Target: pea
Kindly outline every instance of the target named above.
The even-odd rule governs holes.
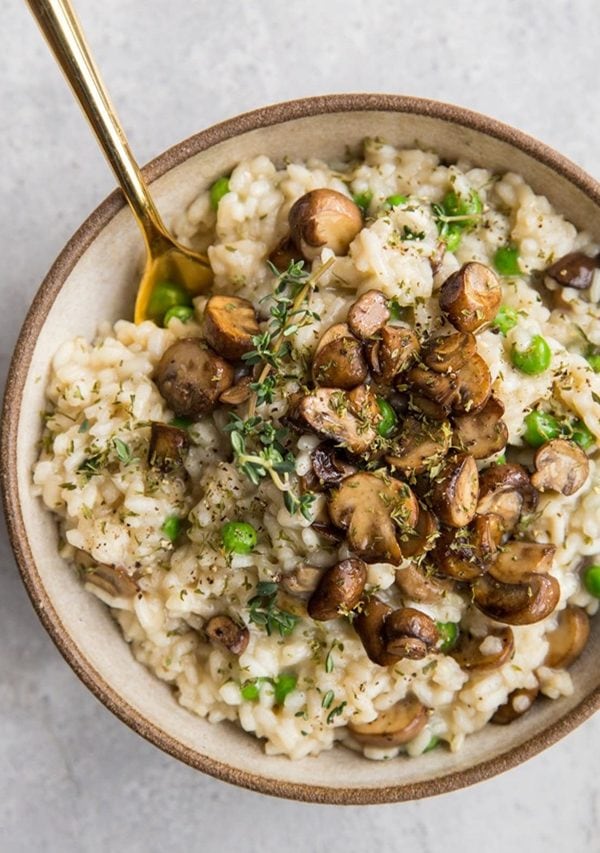
[[[222,198],[230,191],[229,177],[223,176],[216,180],[211,186],[209,191],[211,208],[216,211]]]
[[[397,195],[392,195],[386,198],[385,203],[386,206],[393,208],[406,203],[409,197],[399,194],[395,194]]]
[[[259,685],[256,680],[252,680],[246,682],[242,685],[240,690],[242,697],[246,700],[251,701],[255,701],[259,696]]]
[[[444,237],[447,251],[454,253],[459,247],[462,239],[463,229],[458,223],[451,223],[447,225],[444,233]]]
[[[162,533],[172,542],[176,540],[180,532],[181,526],[181,520],[178,516],[172,515],[165,520],[161,528]]]
[[[473,216],[482,212],[483,208],[482,202],[478,193],[473,189],[467,197],[459,194],[453,190],[449,190],[442,200],[442,204],[447,216]]]
[[[600,564],[589,565],[585,571],[583,577],[585,587],[590,594],[596,598],[600,598]]]
[[[171,319],[176,318],[183,323],[187,323],[194,315],[194,310],[192,307],[185,305],[175,305],[166,312],[164,316],[163,323],[164,327],[167,327]]]
[[[551,350],[546,340],[541,335],[535,335],[526,349],[520,350],[513,346],[511,353],[511,359],[514,366],[522,372],[528,375],[537,375],[543,373],[549,366],[551,362],[552,354]]]
[[[572,440],[576,442],[583,450],[589,449],[595,442],[595,437],[583,420],[578,420],[570,427],[571,436]]]
[[[376,430],[380,436],[387,438],[393,433],[397,425],[398,420],[396,412],[390,404],[383,397],[377,397],[377,404],[381,415],[381,419]]]
[[[162,321],[168,311],[175,306],[191,306],[191,297],[181,285],[171,281],[166,280],[158,282],[152,293],[148,304],[147,313],[150,318],[158,323]]]
[[[493,262],[495,268],[497,272],[506,277],[517,276],[521,274],[521,270],[519,264],[519,253],[517,247],[510,245],[498,248],[494,255]]]
[[[255,529],[251,524],[241,521],[231,521],[224,524],[221,531],[222,539],[226,551],[238,554],[248,554],[252,552],[257,542],[257,533]]]
[[[366,217],[370,205],[374,194],[370,191],[364,191],[366,192],[355,194],[352,197],[354,202],[360,209],[364,217]]]
[[[275,679],[274,686],[274,691],[275,701],[277,705],[282,705],[287,695],[295,689],[297,681],[296,676],[288,674],[283,674]]]
[[[588,352],[585,357],[588,362],[594,373],[600,373],[600,353],[591,348]]]
[[[494,464],[498,465],[502,465],[506,464],[507,459],[505,453],[501,453],[496,459],[494,463]]]
[[[526,416],[524,420],[526,427],[524,438],[527,444],[535,448],[539,447],[548,441],[558,437],[562,431],[558,420],[551,414],[538,410],[534,410]]]
[[[437,622],[436,625],[440,638],[441,642],[439,647],[440,651],[445,653],[451,650],[456,645],[459,634],[459,627],[458,623],[450,622]]]
[[[518,324],[518,315],[516,311],[508,306],[502,305],[499,309],[493,322],[492,323],[492,327],[498,330],[504,336],[513,328]]]
[[[433,735],[427,745],[423,751],[424,754],[436,748],[440,742],[440,740],[438,736]]]

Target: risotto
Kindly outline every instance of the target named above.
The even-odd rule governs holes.
[[[415,756],[437,747],[459,750],[466,736],[491,723],[510,723],[536,703],[573,693],[569,667],[584,648],[600,594],[600,374],[599,278],[596,245],[513,173],[495,174],[464,162],[446,165],[434,154],[366,139],[361,155],[347,161],[275,164],[264,155],[243,162],[196,199],[174,225],[181,240],[208,254],[214,273],[214,290],[193,300],[173,281],[157,285],[143,322],[102,323],[93,342],[79,338],[62,344],[52,361],[40,454],[33,475],[36,491],[58,520],[62,553],[89,590],[109,606],[136,658],[171,687],[180,704],[215,723],[230,719],[262,741],[267,752],[299,759],[341,743],[373,759]]]

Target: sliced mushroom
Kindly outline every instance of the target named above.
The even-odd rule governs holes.
[[[498,725],[507,725],[511,723],[522,716],[531,709],[539,693],[539,687],[532,688],[519,688],[512,691],[509,695],[505,704],[499,706],[491,718],[490,722]]]
[[[531,573],[540,574],[546,573],[551,569],[556,549],[554,545],[536,543],[518,540],[511,540],[504,545],[489,568],[490,575],[497,580],[506,583],[519,583],[524,576]]]
[[[508,429],[502,418],[505,408],[502,402],[492,394],[483,408],[476,412],[462,415],[455,415],[454,420],[455,429],[453,438],[455,445],[471,455],[476,459],[484,459],[501,450],[506,446],[508,439]]]
[[[413,392],[412,402],[420,408],[418,399],[422,397],[435,403],[437,410],[441,411],[443,417],[447,417],[458,398],[458,380],[455,372],[438,373],[420,365],[416,365],[407,372],[405,378],[410,391]],[[434,419],[440,419],[436,414]]]
[[[185,338],[177,341],[165,351],[156,369],[156,383],[160,392],[170,409],[179,417],[197,418],[212,411],[216,407],[220,395],[233,384],[234,368],[220,356],[205,346],[196,338]]]
[[[527,625],[541,621],[553,612],[560,598],[560,585],[553,576],[533,573],[525,575],[520,583],[501,583],[489,575],[485,575],[475,580],[472,586],[474,604],[483,613],[496,621],[512,625]]]
[[[464,265],[444,282],[439,292],[439,302],[442,311],[460,332],[474,332],[491,322],[496,315],[502,299],[502,288],[494,272],[486,266],[476,261]]]
[[[368,562],[386,561],[397,564],[403,559],[399,537],[404,531],[414,528],[418,517],[418,505],[416,497],[405,483],[390,477],[382,477],[366,472],[360,472],[345,479],[329,499],[329,512],[332,522],[340,528],[347,530],[347,539],[351,550]]]
[[[356,467],[343,460],[336,453],[336,449],[334,445],[327,442],[323,442],[314,449],[311,454],[311,460],[312,468],[316,481],[315,486],[328,489],[338,485],[347,477],[357,472]]]
[[[229,405],[237,406],[245,402],[250,398],[252,391],[250,387],[253,380],[251,376],[246,376],[241,377],[235,384],[221,394],[219,398],[219,402]]]
[[[384,294],[377,290],[369,290],[358,298],[351,306],[348,312],[347,321],[352,333],[365,342],[381,331],[390,318],[390,314]]]
[[[313,260],[320,255],[322,248],[329,247],[337,256],[346,254],[351,243],[363,227],[362,215],[357,205],[345,195],[334,190],[323,188],[308,192],[296,201],[289,212],[289,221],[292,240],[307,260]]]
[[[351,452],[359,455],[366,452],[377,437],[376,427],[381,419],[375,396],[366,386],[359,386],[350,392],[329,388],[319,388],[300,399],[295,412],[297,418],[319,435],[332,439],[345,447]]]
[[[290,264],[301,259],[301,254],[293,242],[289,234],[288,234],[278,243],[269,256],[269,260],[276,268],[279,272],[283,272],[289,268]]]
[[[369,659],[380,666],[389,666],[394,664],[401,658],[386,651],[383,631],[385,621],[394,610],[375,596],[369,596],[353,620],[352,625],[359,637]]]
[[[312,374],[314,382],[319,385],[326,386],[348,390],[354,388],[364,382],[368,374],[368,368],[363,352],[362,344],[354,337],[340,337],[319,348],[313,358],[312,369]]]
[[[578,289],[586,289],[590,287],[593,281],[595,271],[598,267],[598,257],[593,258],[588,256],[581,252],[572,252],[559,259],[546,269],[545,274],[561,285]]]
[[[451,334],[430,339],[423,350],[422,359],[425,365],[430,369],[438,373],[455,372],[464,366],[477,352],[476,339],[472,333],[456,332]]]
[[[412,601],[422,603],[437,603],[445,597],[450,588],[450,582],[437,579],[428,575],[424,570],[413,563],[411,563],[396,570],[395,581],[404,597]]]
[[[491,515],[476,515],[469,527],[460,529],[452,528],[444,529],[437,540],[431,558],[437,572],[460,581],[473,580],[484,573],[494,558],[501,540],[502,530],[501,519],[497,516]]]
[[[326,329],[321,336],[318,341],[314,351],[313,358],[317,355],[322,348],[333,342],[342,338],[353,338],[352,333],[346,323],[336,323]]]
[[[344,538],[343,533],[333,525],[326,522],[314,521],[311,526],[311,529],[318,533],[326,542],[339,544]]]
[[[431,420],[444,421],[448,418],[449,412],[449,407],[443,406],[427,397],[417,393],[412,392],[410,395],[410,406],[421,414]]]
[[[536,452],[534,459],[536,471],[532,476],[531,483],[539,492],[555,491],[567,496],[575,494],[585,483],[589,474],[589,460],[585,453],[575,442],[564,439],[553,439],[540,447]]]
[[[583,608],[572,606],[568,606],[558,614],[558,623],[556,628],[546,635],[549,646],[544,665],[553,668],[568,668],[580,656],[588,640],[590,631],[589,617]]]
[[[479,491],[478,471],[474,458],[468,454],[462,453],[456,453],[447,458],[439,474],[434,480],[429,497],[430,504],[440,520],[445,524],[452,527],[465,527],[474,517],[476,513]]]
[[[342,561],[327,570],[322,576],[316,588],[309,601],[307,610],[310,617],[319,621],[326,621],[351,612],[361,599],[367,578],[367,567],[361,559],[351,558]]]
[[[206,623],[205,630],[207,637],[212,641],[216,641],[222,645],[233,654],[239,656],[246,650],[249,640],[249,632],[247,626],[242,626],[237,623],[230,617],[226,615],[218,615],[213,617]]]
[[[391,654],[410,659],[421,659],[429,653],[439,640],[439,634],[435,622],[423,612],[411,607],[405,607],[394,611],[385,619],[384,628],[385,649]]]
[[[381,330],[379,339],[372,342],[368,349],[368,360],[375,377],[384,384],[391,384],[397,376],[407,369],[418,355],[420,346],[418,338],[412,330],[404,327],[386,325]]]
[[[300,563],[290,572],[282,577],[281,582],[281,587],[290,594],[298,597],[305,598],[314,592],[320,579],[324,572],[323,569],[310,565],[304,563]]]
[[[428,719],[428,711],[416,697],[408,696],[390,708],[379,713],[376,719],[368,723],[359,724],[349,721],[348,728],[355,740],[367,746],[384,748],[391,747],[407,743],[416,737],[426,724]]]
[[[204,335],[209,345],[218,353],[228,359],[235,360],[253,348],[252,337],[259,334],[259,328],[254,307],[248,300],[235,296],[218,294],[210,297],[204,311]]]
[[[400,471],[406,476],[410,476],[421,473],[438,464],[447,453],[450,447],[451,429],[447,421],[433,423],[410,415],[403,420],[402,433],[390,452],[386,456],[386,460],[390,466]]]
[[[477,637],[461,632],[457,644],[449,653],[463,669],[469,672],[480,672],[493,670],[499,668],[512,658],[514,651],[514,636],[512,630],[508,627],[492,630],[485,638]]]
[[[453,409],[458,414],[468,414],[477,412],[485,406],[491,394],[492,386],[492,378],[487,364],[479,354],[475,353],[466,364],[461,367],[456,373],[457,383],[457,396],[453,403]]]
[[[120,597],[129,598],[138,592],[138,586],[135,580],[123,567],[110,565],[93,563],[91,569],[84,569],[84,574],[85,582],[93,584],[106,592],[110,595],[117,598]]]
[[[152,421],[151,426],[151,432],[148,450],[148,463],[150,467],[156,468],[163,473],[168,473],[178,469],[183,465],[183,456],[189,445],[189,437],[185,430],[169,425]]]
[[[401,550],[404,557],[408,558],[417,557],[432,549],[434,546],[438,535],[439,525],[435,516],[425,507],[420,506],[418,518],[414,528],[403,531],[400,536]]]
[[[481,514],[493,513],[501,517],[505,532],[510,533],[517,527],[522,513],[532,513],[537,506],[538,494],[532,485],[528,472],[523,466],[516,464],[493,465],[479,473],[479,479],[480,492],[477,512]]]

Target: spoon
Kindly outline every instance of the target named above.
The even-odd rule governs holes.
[[[213,276],[207,257],[192,251],[175,240],[163,224],[138,165],[132,155],[124,133],[89,51],[80,25],[69,0],[26,0],[51,50],[73,91],[117,179],[143,235],[146,248],[146,260],[135,303],[134,320],[139,323],[146,319],[162,320],[166,308],[161,305],[157,285],[169,281],[187,299],[204,291],[210,286]]]

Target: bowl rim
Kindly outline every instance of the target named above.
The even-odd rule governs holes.
[[[467,768],[424,781],[370,788],[334,788],[276,779],[244,771],[191,749],[145,717],[120,696],[83,655],[63,625],[43,585],[34,561],[20,504],[17,471],[17,429],[20,418],[22,395],[38,333],[63,283],[87,248],[126,202],[117,188],[92,212],[64,247],[40,286],[23,323],[9,367],[4,398],[0,444],[0,480],[9,538],[24,585],[40,620],[67,663],[95,697],[130,728],[167,753],[213,777],[261,793],[306,802],[357,805],[407,801],[445,793],[488,779],[533,757],[581,724],[600,707],[600,685],[540,734],[499,755]],[[355,93],[317,96],[278,103],[241,114],[203,130],[168,149],[141,170],[150,183],[199,152],[245,132],[320,114],[369,111],[407,113],[444,120],[488,135],[511,144],[568,180],[600,207],[600,184],[577,165],[538,139],[483,114],[449,103],[403,95]]]

